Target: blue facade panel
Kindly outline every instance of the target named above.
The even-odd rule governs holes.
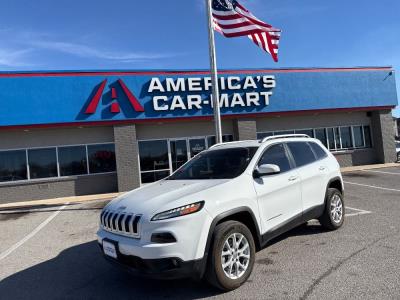
[[[209,83],[208,76],[195,73],[132,73],[102,72],[104,73],[28,74],[0,74],[0,97],[1,111],[0,126],[36,125],[108,121],[164,119],[212,116]],[[394,72],[389,68],[328,70],[312,70],[230,71],[221,75],[223,84],[222,95],[223,106],[221,110],[223,115],[232,115],[322,110],[392,107],[397,106],[397,97]],[[135,107],[129,96],[129,91],[144,111]],[[95,111],[87,112],[91,104]],[[101,84],[105,79],[106,83],[103,90]],[[100,98],[96,106],[96,93]],[[130,91],[124,90],[123,85]]]

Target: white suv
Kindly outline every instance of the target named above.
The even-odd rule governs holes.
[[[125,267],[136,274],[161,278],[193,277],[200,278],[204,277],[212,284],[223,290],[232,290],[244,283],[252,272],[256,251],[263,248],[271,239],[311,219],[318,219],[323,226],[332,230],[339,228],[344,220],[343,184],[338,162],[330,152],[317,140],[304,135],[271,136],[261,141],[241,141],[216,145],[196,156],[166,179],[142,187],[121,196],[110,202],[101,212],[98,242],[106,258],[110,261]]]

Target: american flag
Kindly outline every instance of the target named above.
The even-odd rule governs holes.
[[[214,29],[229,38],[234,37],[247,36],[258,46],[270,54],[276,63],[278,60],[278,47],[280,38],[281,30],[275,28],[268,24],[263,22],[257,18],[237,1],[235,0],[212,0],[212,8]]]

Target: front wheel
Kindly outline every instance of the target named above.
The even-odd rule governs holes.
[[[236,221],[228,221],[216,226],[214,233],[214,238],[208,263],[206,277],[207,281],[221,290],[228,291],[238,288],[248,279],[253,269],[255,258],[255,245],[253,237],[248,227],[241,223]]]
[[[330,230],[335,230],[339,228],[343,225],[344,220],[345,212],[344,202],[342,193],[337,189],[333,188],[329,188],[326,195],[324,214],[319,218],[319,220],[322,226]]]

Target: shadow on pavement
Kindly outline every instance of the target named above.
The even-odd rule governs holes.
[[[96,241],[92,241],[66,249],[56,257],[52,259],[14,274],[0,281],[0,299],[38,299],[58,299],[62,298],[73,299],[151,299],[195,299],[218,295],[220,292],[204,283],[189,280],[159,281],[134,277],[130,274],[112,266],[104,260]],[[292,236],[322,234],[327,231],[318,225],[302,225],[271,241],[269,246]]]
[[[104,260],[96,241],[86,243],[72,247],[61,252],[57,257],[14,274],[0,281],[0,299],[58,299],[62,298],[75,299],[140,299],[194,299],[216,295],[218,291],[203,283],[190,280],[158,281],[134,277],[129,274],[110,265]]]

